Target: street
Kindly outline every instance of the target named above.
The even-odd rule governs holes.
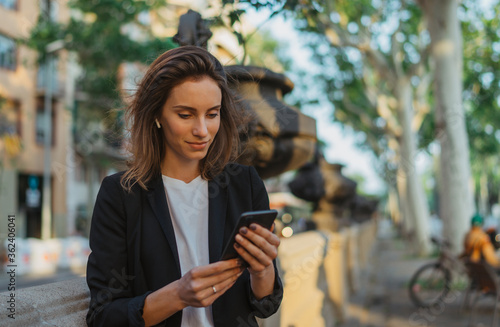
[[[346,322],[339,326],[344,327],[404,327],[408,326],[431,327],[442,327],[446,326],[461,327],[467,327],[471,312],[467,309],[461,310],[465,292],[451,289],[445,300],[430,308],[418,308],[413,305],[408,294],[408,283],[413,273],[420,267],[426,263],[435,260],[434,258],[419,258],[412,255],[406,241],[387,231],[380,231],[378,241],[374,250],[375,255],[371,258],[371,269],[367,274],[362,289],[351,298],[349,309],[349,317]],[[489,297],[481,301],[480,310],[475,311],[485,319],[491,321],[494,307],[493,297]],[[490,323],[481,326],[489,326]]]

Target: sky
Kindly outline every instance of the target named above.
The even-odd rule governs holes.
[[[343,129],[341,125],[333,121],[332,116],[332,107],[323,106],[309,107],[304,110],[304,113],[316,119],[318,138],[326,143],[325,157],[329,163],[340,163],[345,165],[343,171],[344,175],[349,176],[359,175],[363,176],[365,181],[361,187],[365,193],[376,194],[384,192],[385,186],[383,181],[377,174],[375,169],[376,161],[373,154],[368,151],[359,149],[356,145],[356,138],[361,136],[350,129]],[[312,61],[308,60],[309,54],[306,46],[300,42],[300,38],[298,32],[294,30],[292,21],[283,19],[281,15],[278,15],[261,26],[261,30],[269,30],[275,39],[287,45],[291,49],[287,52],[292,58],[295,66],[305,69],[309,68],[313,65]],[[262,10],[258,12],[250,9],[247,12],[247,18],[252,25],[259,26],[266,20],[269,15]]]

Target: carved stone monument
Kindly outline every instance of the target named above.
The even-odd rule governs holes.
[[[341,227],[348,226],[353,223],[359,223],[367,220],[371,218],[377,209],[378,200],[372,200],[360,195],[356,193],[357,183],[353,180],[348,178],[342,174],[343,165],[339,164],[330,164],[318,152],[318,158],[314,161],[307,164],[299,170],[294,180],[289,185],[291,192],[296,196],[314,202],[315,206],[313,214],[313,219],[318,229],[334,231],[338,231]],[[319,174],[321,178],[316,177]]]
[[[224,67],[231,87],[235,92],[238,99],[239,108],[247,114],[249,118],[247,125],[242,129],[241,138],[242,143],[241,154],[238,161],[243,164],[252,165],[256,168],[261,178],[273,177],[289,170],[298,169],[310,160],[313,156],[316,142],[316,128],[314,119],[303,114],[297,109],[290,106],[283,102],[283,95],[292,91],[294,86],[291,80],[285,76],[261,67],[236,65]],[[180,17],[178,32],[173,39],[181,45],[193,45],[206,47],[206,43],[212,34],[199,13],[191,10]]]
[[[202,47],[207,48],[207,43],[208,39],[212,36],[212,32],[209,29],[206,21],[202,19],[201,15],[197,12],[189,9],[187,13],[180,16],[179,24],[178,28],[178,32],[173,38],[173,40],[182,46],[187,45],[193,45]]]
[[[247,66],[227,66],[225,69],[230,81],[234,81],[230,85],[236,92],[240,109],[249,113],[251,119],[248,124],[248,132],[241,137],[244,147],[239,162],[245,164],[254,166],[262,178],[266,178],[276,176],[284,172],[300,168],[313,157],[316,143],[316,127],[314,119],[301,113],[298,109],[292,107],[283,102],[283,95],[291,91],[295,85],[285,76],[261,67]]]

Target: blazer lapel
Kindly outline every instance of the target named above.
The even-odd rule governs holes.
[[[156,180],[152,184],[148,193],[148,198],[156,218],[158,221],[163,231],[172,251],[173,255],[175,259],[176,265],[179,272],[181,272],[177,246],[176,241],[175,234],[170,214],[166,199],[166,196],[164,188],[162,179],[160,178]]]
[[[224,227],[226,218],[227,192],[226,188],[222,186],[215,180],[210,180],[208,188],[209,196],[209,255],[210,263],[217,262],[220,258],[222,254],[223,248]]]

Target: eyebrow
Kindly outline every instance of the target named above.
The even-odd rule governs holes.
[[[180,109],[192,111],[197,111],[197,109],[189,106],[181,105],[175,105],[171,107],[174,109]],[[217,105],[210,108],[206,109],[206,111],[214,110],[215,109],[220,109],[221,107],[221,105]]]

